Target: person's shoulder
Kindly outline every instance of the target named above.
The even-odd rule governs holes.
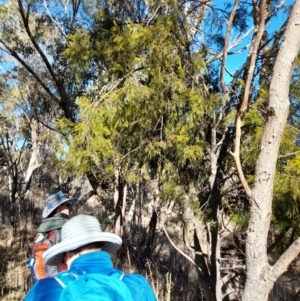
[[[149,284],[148,280],[142,275],[137,273],[122,273],[120,277],[120,279],[126,281],[126,282],[131,281],[141,285],[148,286]]]
[[[66,287],[66,286],[79,278],[80,276],[76,274],[69,271],[62,271],[58,273],[57,274],[55,277],[58,282],[62,287]]]
[[[62,272],[58,274],[57,273],[56,277],[60,284],[64,288],[59,300],[98,300],[100,295],[102,300],[134,301],[132,297],[129,289],[126,284],[116,278],[107,275],[102,273],[85,273],[78,275],[71,272]]]
[[[49,218],[44,219],[40,225],[37,231],[42,233],[57,229],[61,229],[61,228],[68,220],[67,216],[63,216],[59,215],[58,216],[54,216]]]
[[[125,273],[120,270],[116,269],[114,269],[111,276],[119,278],[129,289],[132,295],[134,300],[154,301],[157,300],[157,299],[153,290],[150,284],[146,278],[142,275],[137,273]]]
[[[47,278],[39,280],[33,284],[33,285],[27,294],[24,300],[25,301],[44,301],[57,300],[62,290],[62,289],[58,282],[54,278],[50,277],[51,278]]]

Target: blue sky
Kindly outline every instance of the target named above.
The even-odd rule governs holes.
[[[243,48],[244,47],[248,46],[246,49],[237,54],[227,56],[226,64],[228,68],[229,71],[233,73],[241,67],[246,60],[247,56],[249,52],[249,45],[250,45],[253,33],[253,29],[243,40],[238,46],[231,50],[236,51]],[[267,28],[266,28],[269,33],[273,32],[279,29],[285,21],[287,16],[288,15],[284,14],[282,10],[276,16],[272,18],[271,23],[267,24]],[[231,42],[237,37],[238,33],[239,32],[236,32],[232,31],[231,38]],[[213,2],[217,3],[218,6],[222,6],[226,1],[222,0],[222,5],[220,0],[216,0]],[[292,5],[294,2],[294,0],[287,0],[285,4],[286,5]],[[226,79],[230,81],[230,77],[228,73],[226,73]]]

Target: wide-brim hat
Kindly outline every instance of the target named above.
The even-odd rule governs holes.
[[[67,198],[63,192],[60,191],[50,196],[46,199],[46,206],[43,211],[42,216],[44,218],[48,217],[57,207],[66,202],[69,201],[73,200],[75,198]]]
[[[102,250],[112,253],[116,251],[121,247],[122,243],[122,239],[117,235],[112,233],[106,232],[102,232],[101,227],[99,221],[94,217],[89,215],[81,214],[72,218],[65,223],[62,228],[61,233],[62,238],[60,242],[50,248],[43,253],[43,257],[46,264],[55,266],[61,264],[63,261],[63,255],[65,252],[75,250],[86,245],[96,242],[103,242]]]

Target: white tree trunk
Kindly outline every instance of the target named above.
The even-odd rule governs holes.
[[[272,267],[268,262],[267,255],[267,240],[270,223],[272,208],[274,178],[279,147],[281,138],[287,119],[289,111],[289,100],[288,98],[291,75],[295,60],[299,52],[300,46],[300,0],[296,0],[289,19],[280,50],[277,57],[269,92],[269,102],[267,111],[266,122],[263,133],[260,152],[256,166],[254,187],[252,190],[252,197],[250,201],[250,215],[246,243],[246,262],[247,270],[246,283],[242,300],[245,301],[252,301],[254,300],[267,301],[269,292],[272,288],[275,281],[288,267],[291,262],[300,251],[300,238],[291,246]]]
[[[26,193],[29,188],[29,183],[31,178],[34,171],[42,165],[38,160],[39,151],[40,145],[38,141],[38,121],[33,118],[31,122],[31,134],[32,146],[32,150],[30,159],[28,167],[26,172],[25,179],[25,185],[23,193]]]

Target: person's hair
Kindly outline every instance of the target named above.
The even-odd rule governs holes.
[[[94,242],[92,243],[91,243],[70,251],[71,252],[75,255],[79,253],[84,250],[101,249],[103,247],[104,243],[105,242]]]

